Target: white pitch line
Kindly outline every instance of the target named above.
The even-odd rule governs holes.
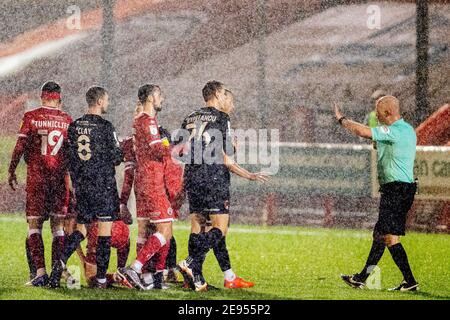
[[[288,235],[306,236],[323,237],[328,237],[330,236],[344,238],[370,238],[370,234],[359,232],[353,232],[349,233],[339,232],[315,231],[306,231],[284,230],[279,230],[275,229],[271,230],[269,226],[265,229],[261,229],[245,228],[239,227],[235,228],[231,226],[228,233],[260,234]],[[174,229],[186,230],[190,230],[190,226],[179,226],[175,225]]]
[[[324,230],[305,231],[285,230],[273,229],[269,229],[272,227],[265,227],[265,229],[257,229],[241,227],[235,227],[231,226],[228,233],[255,234],[285,235],[294,236],[300,236],[323,237],[353,238],[370,238],[370,234],[361,232],[340,232],[337,230],[333,230],[336,232],[328,232]],[[0,217],[0,222],[22,222],[26,218],[18,217]],[[186,225],[177,225],[175,222],[174,229],[177,230],[190,230],[190,226]]]

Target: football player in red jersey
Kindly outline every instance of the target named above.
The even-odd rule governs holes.
[[[166,193],[172,206],[174,219],[175,221],[179,215],[179,210],[184,200],[183,179],[183,166],[169,155],[171,154],[167,154],[163,156],[164,166],[164,182]],[[125,169],[124,180],[121,195],[121,212],[129,213],[127,205],[134,181],[134,172],[136,163],[132,137],[127,137],[121,143],[124,154],[125,164]],[[177,269],[176,252],[177,250],[175,237],[172,236],[169,247],[169,251],[166,260],[164,274],[164,278],[167,282],[178,283],[178,279],[176,273]],[[149,288],[153,283],[153,275],[155,272],[156,265],[159,255],[154,255],[147,264],[143,267],[142,280],[145,286]],[[164,144],[171,141],[170,133],[159,125],[159,133]],[[145,243],[147,239],[138,237],[137,242],[137,254]],[[142,106],[139,102],[135,111],[135,117],[142,111]]]
[[[130,244],[130,234],[128,225],[131,224],[130,218],[127,213],[123,214],[119,214],[119,220],[114,221],[112,225],[111,236],[111,248],[115,248],[117,251],[117,268],[124,268],[129,254]],[[98,233],[98,225],[96,221],[89,226],[87,233],[87,251],[85,255],[81,246],[78,247],[77,252],[83,266],[86,281],[89,287],[96,287],[96,277],[97,271],[96,256],[96,252]],[[74,194],[70,191],[70,202],[65,225],[65,231],[67,235],[71,234],[76,228],[76,218],[77,214],[75,208],[76,200]],[[106,274],[107,283],[107,287],[110,287],[114,284],[120,284],[126,287],[133,288],[125,278],[119,276],[118,274]],[[62,275],[67,278],[70,275],[67,273]]]
[[[164,179],[167,195],[173,209],[174,221],[179,218],[181,206],[182,206],[185,199],[185,194],[184,190],[183,177],[184,172],[182,163],[177,160],[171,155],[174,150],[170,133],[160,126],[159,130],[163,139],[167,139],[170,143],[170,154],[166,154],[164,157]],[[177,244],[174,236],[172,236],[168,255],[166,261],[165,278],[167,282],[178,283],[177,273],[176,272],[178,269],[176,257],[177,253]]]
[[[115,248],[117,251],[117,267],[121,268],[125,267],[129,252],[130,247],[129,228],[122,220],[113,221],[111,233],[111,248]],[[88,241],[87,246],[87,251],[83,261],[84,263],[85,278],[89,287],[95,287],[96,281],[97,266],[96,263],[96,250],[98,234],[98,226],[96,222],[89,228],[87,236]],[[111,287],[115,283],[120,284],[126,287],[132,288],[131,284],[123,277],[122,277],[116,273],[114,274],[106,274],[107,282],[107,287]]]
[[[64,147],[67,136],[67,130],[72,119],[69,115],[61,110],[61,88],[56,82],[50,81],[43,85],[41,93],[41,106],[29,111],[24,114],[17,141],[10,164],[8,183],[14,191],[17,185],[17,179],[15,173],[18,164],[23,155],[27,166],[26,195],[26,214],[28,226],[28,236],[26,240],[27,255],[30,268],[30,280],[28,284],[34,286],[45,286],[49,282],[45,267],[44,248],[42,237],[42,223],[50,218],[50,222],[53,235],[52,252],[52,264],[60,258],[64,244],[64,218],[66,214],[69,199],[68,188],[68,168],[67,155]]]
[[[141,281],[143,267],[155,254],[159,254],[154,277],[153,289],[163,289],[163,272],[169,248],[169,243],[172,236],[172,223],[174,219],[173,209],[166,193],[164,177],[164,156],[170,155],[169,143],[162,140],[159,131],[156,115],[162,108],[163,97],[159,86],[147,84],[139,88],[138,95],[143,111],[135,117],[133,128],[133,138],[136,161],[135,174],[135,189],[138,226],[138,238],[146,240],[139,251],[137,258],[129,267],[118,270],[137,288],[143,290],[147,289]]]

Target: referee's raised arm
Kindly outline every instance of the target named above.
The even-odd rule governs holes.
[[[338,122],[342,127],[346,129],[352,133],[361,137],[369,139],[372,138],[371,128],[367,126],[351,120],[342,115],[338,104],[334,102],[334,110],[335,116]]]

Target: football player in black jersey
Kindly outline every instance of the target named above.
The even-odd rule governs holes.
[[[267,181],[267,175],[263,173],[251,173],[234,162],[234,148],[229,113],[233,112],[232,94],[219,81],[210,81],[204,87],[202,92],[206,106],[188,115],[182,125],[182,129],[189,130],[188,155],[183,155],[186,164],[185,168],[184,181],[189,203],[189,210],[191,214],[191,234],[189,240],[189,257],[179,263],[180,270],[192,279],[194,284],[193,288],[197,291],[206,291],[208,286],[202,274],[202,266],[208,251],[212,248],[222,248],[222,254],[218,255],[219,264],[223,266],[229,264],[229,257],[227,253],[224,238],[228,230],[229,223],[230,183],[230,171],[246,179],[263,182]],[[225,278],[225,287],[232,288],[241,287],[250,287],[254,285],[238,277],[232,272],[231,268],[224,270]],[[206,232],[202,232],[202,226],[210,218],[212,228]]]
[[[101,116],[107,111],[108,103],[108,93],[103,87],[91,87],[86,94],[88,109],[87,113],[70,125],[68,131],[68,146],[70,163],[69,170],[76,198],[77,224],[76,230],[67,239],[63,254],[60,261],[54,265],[50,279],[50,287],[59,287],[61,275],[69,258],[87,234],[86,226],[95,221],[98,221],[98,236],[96,253],[97,275],[97,288],[106,288],[107,283],[106,276],[110,258],[111,230],[113,221],[117,220],[120,209],[120,205],[115,176],[115,167],[123,161],[123,155],[113,125]]]

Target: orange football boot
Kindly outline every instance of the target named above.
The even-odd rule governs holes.
[[[233,281],[229,281],[225,280],[224,283],[224,287],[229,289],[244,288],[250,288],[254,286],[254,283],[249,281],[247,281],[239,277],[236,277]]]

